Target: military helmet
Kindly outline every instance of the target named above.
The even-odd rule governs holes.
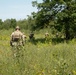
[[[19,29],[20,31],[20,27],[18,26],[16,26],[16,30]]]

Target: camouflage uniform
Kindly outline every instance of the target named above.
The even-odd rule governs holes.
[[[11,34],[11,38],[10,45],[13,46],[17,44],[18,45],[23,45],[23,33],[21,32],[19,27],[17,26],[15,31]]]
[[[45,34],[45,42],[49,43],[50,39],[49,33],[47,31]]]
[[[45,38],[48,38],[49,37],[49,33],[47,31],[45,34]]]
[[[34,37],[34,33],[32,31],[29,36],[30,39],[33,39]]]

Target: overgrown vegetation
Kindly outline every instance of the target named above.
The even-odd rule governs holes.
[[[37,13],[33,12],[30,17],[28,14],[28,18],[23,20],[19,20],[17,22],[16,19],[7,19],[4,21],[3,22],[1,18],[0,21],[0,75],[76,75],[76,39],[76,5],[76,1],[74,0],[43,0],[43,2],[41,3],[37,3],[37,1],[33,1],[32,4],[38,8],[38,12]],[[20,26],[22,32],[24,32],[27,37],[25,44],[25,46],[17,48],[12,48],[10,45],[10,36],[12,32],[16,26],[16,25]],[[34,39],[30,40],[29,38],[29,34],[32,30],[34,33]],[[45,38],[45,33],[47,32],[49,33],[49,37],[47,38]]]
[[[57,40],[53,40],[55,41],[53,43],[50,38],[49,44],[45,39],[44,41],[44,37],[43,32],[44,34],[46,30],[42,30],[38,32],[34,32],[36,33],[35,36],[35,40],[33,41],[29,41],[28,34],[29,34],[26,30],[25,33],[27,32],[27,37],[25,46],[20,48],[19,56],[13,56],[13,50],[16,50],[12,48],[9,43],[10,39],[10,35],[12,31],[13,30],[1,30],[0,33],[1,33],[0,38],[0,74],[3,75],[75,75],[76,73],[76,59],[75,61],[76,55],[76,40],[74,39],[70,41],[69,40],[67,44],[64,40],[64,44],[63,42],[57,42]],[[54,37],[53,35],[50,37]]]

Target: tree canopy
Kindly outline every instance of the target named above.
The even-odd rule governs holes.
[[[55,29],[56,31],[61,32],[62,32],[66,39],[66,40],[71,39],[75,37],[76,37],[75,33],[76,35],[76,0],[43,0],[42,3],[38,3],[37,0],[36,1],[32,1],[32,6],[37,8],[39,10],[36,12],[32,12],[30,16],[29,14],[27,19],[25,19],[16,21],[16,19],[7,19],[3,22],[0,18],[0,29],[4,29],[15,28],[16,25],[18,25],[22,28],[24,29],[28,29],[34,31],[32,30],[42,29],[46,27],[47,29],[48,27],[52,30]]]
[[[38,10],[39,11],[35,14],[37,15],[33,15],[35,19],[35,24],[36,22],[35,28],[44,28],[46,25],[46,27],[50,26],[51,28],[50,22],[54,22],[54,28],[58,30],[58,31],[62,31],[63,29],[66,40],[67,39],[69,39],[75,37],[76,29],[76,1],[74,0],[43,0],[43,2],[41,3],[37,3],[37,1],[35,1],[33,2],[33,6],[36,6]]]

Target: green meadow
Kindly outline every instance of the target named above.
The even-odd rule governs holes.
[[[12,48],[10,45],[10,36],[13,30],[12,29],[10,30],[0,30],[0,75],[76,75],[76,40],[74,39],[67,42],[67,43],[64,41],[57,42],[57,40],[50,38],[48,42],[48,40],[45,40],[44,36],[45,30],[43,31],[39,31],[35,32],[35,39],[31,41],[29,39],[28,34],[29,36],[29,31],[22,30],[24,31],[24,32],[27,36],[25,44],[25,46],[21,47],[20,48],[18,53],[18,50],[16,48]],[[15,56],[14,57],[13,52],[15,49],[16,51],[18,55],[19,56]],[[50,37],[52,37],[54,36],[50,34]]]

